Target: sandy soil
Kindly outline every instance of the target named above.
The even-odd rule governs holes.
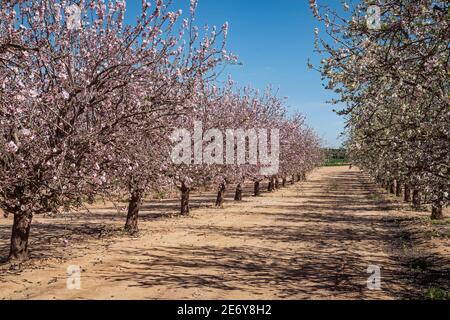
[[[61,217],[38,217],[34,222],[31,235],[32,261],[20,266],[3,266],[0,270],[0,299],[389,299],[422,298],[424,291],[432,285],[448,288],[450,247],[448,222],[437,226],[427,221],[428,212],[415,212],[377,190],[365,174],[355,169],[334,167],[318,169],[305,182],[258,198],[248,197],[240,204],[227,201],[225,209],[215,209],[206,204],[212,203],[213,193],[193,196],[194,211],[191,217],[176,217],[176,200],[146,203],[140,222],[141,234],[137,237],[129,237],[120,231],[125,220],[124,211],[118,212],[114,206],[108,205],[93,209],[91,213],[78,213]],[[67,268],[70,264],[82,267],[81,290],[67,290]],[[372,291],[367,288],[368,265],[381,266],[382,290]],[[7,255],[11,219],[0,219],[0,258]]]

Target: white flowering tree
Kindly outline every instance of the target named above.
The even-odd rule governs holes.
[[[449,204],[450,174],[450,120],[448,72],[449,57],[448,42],[448,2],[423,0],[390,0],[374,6],[372,1],[363,1],[345,6],[344,10],[349,11],[341,16],[336,12],[342,11],[311,2],[313,12],[324,24],[324,29],[327,35],[316,41],[318,51],[324,55],[321,70],[324,78],[328,79],[328,88],[339,94],[338,102],[347,104],[347,108],[339,113],[347,116],[350,135],[349,150],[353,161],[371,173],[379,182],[398,195],[403,191],[407,201],[411,200],[411,190],[415,204],[423,203],[432,205],[432,219],[443,219],[443,207]]]

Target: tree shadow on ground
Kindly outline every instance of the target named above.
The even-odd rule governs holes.
[[[159,247],[150,252],[126,250],[122,252],[124,259],[121,264],[121,271],[102,275],[105,279],[115,281],[131,281],[131,287],[151,288],[157,286],[190,289],[209,290],[214,289],[232,291],[249,290],[249,297],[255,297],[265,291],[275,292],[275,296],[282,299],[309,298],[365,298],[370,295],[367,288],[367,267],[372,262],[355,254],[330,252],[327,248],[318,248],[313,251],[290,251],[265,248],[245,247],[218,248],[210,246],[200,247]],[[384,293],[396,298],[412,298],[418,294],[406,289],[408,281],[399,272],[396,264],[383,264],[383,275]],[[378,257],[371,257],[375,263]],[[124,258],[133,256],[133,260]]]
[[[245,212],[236,211],[241,215],[262,215],[275,222],[269,225],[238,226],[211,226],[203,225],[183,228],[188,234],[197,236],[212,235],[238,239],[239,246],[218,247],[200,242],[198,246],[157,246],[150,250],[135,247],[115,252],[124,258],[117,263],[121,268],[102,269],[103,273],[98,275],[108,281],[127,282],[131,287],[148,288],[163,286],[170,288],[195,289],[207,292],[213,290],[244,291],[256,299],[264,292],[271,292],[278,298],[284,299],[335,298],[370,298],[372,293],[367,290],[368,265],[381,265],[383,294],[394,298],[407,299],[421,297],[421,286],[448,281],[448,270],[432,270],[423,273],[411,272],[395,247],[404,236],[398,233],[399,223],[408,223],[411,218],[391,215],[395,205],[383,200],[375,201],[368,198],[378,190],[363,173],[355,172],[309,180],[307,194],[302,193],[302,187],[298,185],[292,187],[299,191],[298,195],[285,197],[280,201],[270,204],[270,197],[263,197]],[[59,238],[65,238],[72,242],[94,238],[119,230],[125,216],[114,212],[115,208],[104,208],[94,212],[96,222],[92,224],[92,216],[72,216],[70,223],[61,222],[58,217],[33,226],[32,243],[33,257],[44,258],[62,255],[64,251],[64,244]],[[169,218],[178,211],[179,199],[145,202],[140,221],[150,221]],[[193,208],[211,207],[215,199],[215,191],[192,197]],[[0,256],[6,254],[10,227],[0,226]],[[245,245],[248,239],[260,239],[260,245]],[[245,197],[251,197],[253,190],[252,185],[245,187]],[[234,190],[229,189],[226,200],[232,203]],[[434,256],[436,266],[447,258],[439,256]],[[267,183],[260,188],[266,194]]]
[[[35,216],[31,229],[29,246],[31,259],[38,260],[54,258],[59,259],[64,257],[67,250],[67,242],[71,245],[92,239],[98,239],[120,235],[126,220],[126,204],[115,207],[109,206],[77,211],[51,216]],[[166,219],[170,219],[179,215],[179,199],[167,199],[144,201],[138,220],[143,223]],[[8,219],[10,224],[0,224],[0,264],[5,262],[9,252],[12,219],[11,215]],[[192,210],[211,207],[214,203],[216,194],[213,190],[208,192],[193,193],[190,202]],[[254,194],[252,184],[246,184],[243,191],[244,197],[248,199]],[[225,197],[228,204],[234,204],[234,190],[230,186]],[[268,183],[261,183],[262,194],[266,194]],[[119,211],[120,207],[125,210]]]
[[[232,291],[247,290],[256,297],[264,290],[275,292],[278,298],[355,298],[366,298],[371,296],[367,288],[367,269],[370,264],[382,266],[382,278],[383,294],[400,299],[422,298],[424,284],[441,283],[448,277],[448,270],[439,270],[418,274],[408,269],[395,247],[399,240],[398,227],[400,222],[409,223],[413,218],[389,215],[396,206],[386,200],[375,201],[367,198],[377,190],[367,177],[353,172],[350,176],[340,174],[333,176],[330,184],[318,179],[309,182],[309,194],[300,196],[306,201],[296,205],[281,203],[256,205],[245,214],[270,216],[276,223],[271,225],[239,226],[200,226],[184,228],[188,234],[221,236],[241,240],[242,246],[225,248],[210,246],[156,247],[151,252],[137,249],[120,252],[124,257],[121,272],[103,275],[108,279],[115,281],[131,281],[131,286],[146,288],[160,286],[207,291],[213,289]],[[246,246],[245,241],[252,238],[261,240],[263,247]],[[325,195],[320,194],[326,188],[332,191],[334,182],[340,186],[338,190]],[[283,244],[284,249],[276,249],[275,244]],[[442,263],[445,257],[433,256]],[[365,248],[361,253],[359,247]]]
[[[72,223],[65,223],[60,221],[56,223],[34,223],[31,230],[30,240],[29,244],[30,250],[30,258],[33,260],[42,260],[55,258],[58,259],[64,257],[65,253],[72,245],[94,239],[101,239],[110,238],[119,234],[120,230],[115,226],[92,222],[88,224],[82,222]],[[6,258],[9,251],[9,240],[10,226],[1,225],[0,228],[0,256]]]

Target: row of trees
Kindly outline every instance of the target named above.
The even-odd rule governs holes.
[[[206,184],[219,186],[217,205],[222,205],[227,184],[237,184],[236,200],[242,199],[242,186],[246,180],[255,182],[255,195],[259,195],[259,182],[270,178],[272,189],[289,179],[297,181],[321,161],[319,139],[305,124],[302,115],[287,116],[284,102],[269,89],[263,94],[248,88],[238,90],[231,81],[220,88],[215,87],[217,72],[222,65],[236,62],[237,58],[226,50],[227,22],[222,28],[210,27],[199,28],[194,24],[197,0],[190,0],[190,11],[186,15],[160,0],[151,3],[142,1],[140,14],[132,25],[125,24],[126,1],[81,0],[77,1],[55,0],[38,1],[14,0],[0,2],[0,207],[5,214],[14,216],[9,260],[23,260],[29,258],[28,241],[32,219],[36,214],[67,211],[99,196],[114,198],[125,193],[130,197],[126,230],[137,232],[139,208],[146,194],[176,185],[181,191],[181,214],[189,214],[189,193],[195,187]],[[178,139],[171,134],[177,129],[194,130],[200,122],[205,129],[242,129],[243,145],[251,148],[254,134],[261,134],[261,128],[279,128],[280,151],[278,175],[262,174],[261,165],[248,159],[234,165],[208,164],[189,158],[190,163],[176,164],[171,156]],[[221,157],[219,134],[192,141],[192,148],[205,150],[213,157]],[[73,5],[80,10],[79,21],[75,21]],[[239,142],[226,153],[237,151]]]
[[[288,180],[292,182],[303,180],[306,174],[317,166],[322,159],[320,141],[314,132],[305,125],[303,116],[299,114],[288,116],[283,100],[278,99],[269,87],[263,94],[249,88],[238,89],[231,80],[221,89],[214,86],[204,86],[196,89],[196,93],[190,101],[192,108],[186,113],[180,113],[175,117],[165,118],[162,123],[157,123],[158,129],[148,133],[148,127],[141,128],[132,134],[131,142],[124,141],[123,144],[132,143],[136,144],[136,149],[131,155],[125,150],[129,160],[124,168],[119,167],[115,177],[122,175],[120,179],[124,184],[116,193],[127,187],[131,196],[129,206],[126,228],[131,233],[137,232],[139,208],[145,195],[153,191],[168,192],[175,186],[180,190],[180,214],[185,215],[190,213],[189,199],[191,191],[203,187],[217,187],[217,198],[215,204],[218,208],[224,204],[225,194],[230,185],[235,185],[235,201],[242,201],[244,182],[254,182],[254,196],[260,195],[260,184],[262,180],[269,179],[269,191],[273,191],[281,185],[286,186]],[[266,172],[267,166],[260,161],[263,154],[267,157],[273,157],[276,163],[276,172]],[[276,135],[263,128],[279,128]],[[273,147],[279,145],[279,155]],[[185,141],[183,148],[176,146]]]
[[[430,0],[396,0],[374,1],[363,0],[353,4],[344,3],[342,8],[332,8],[315,1],[310,1],[313,11],[318,19],[323,22],[325,33],[323,37],[317,39],[317,50],[324,55],[320,70],[324,79],[328,80],[327,86],[341,97],[333,102],[348,106],[339,113],[348,117],[349,151],[353,162],[368,171],[382,185],[399,195],[403,192],[406,201],[410,201],[412,197],[415,204],[432,204],[432,219],[443,219],[443,208],[449,204],[450,177],[450,119],[448,70],[449,62],[449,5],[448,1]]]

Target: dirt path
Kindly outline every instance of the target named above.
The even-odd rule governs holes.
[[[225,210],[208,208],[196,209],[191,218],[151,219],[141,221],[142,234],[139,238],[117,237],[102,239],[91,238],[58,250],[65,259],[46,259],[39,265],[17,273],[0,273],[0,298],[13,299],[264,299],[349,299],[361,298],[374,299],[384,298],[388,299],[401,298],[414,291],[393,249],[399,233],[395,210],[385,203],[371,199],[374,191],[366,176],[359,171],[346,168],[322,168],[311,175],[308,182],[257,198],[248,197],[241,205],[228,202]],[[70,265],[82,266],[81,290],[68,290],[66,286],[66,268]],[[380,265],[382,274],[382,291],[367,290],[368,265]],[[7,246],[7,223],[2,218],[0,246]],[[110,223],[119,228],[123,221],[121,216],[117,221],[111,218]],[[35,227],[34,232],[45,230],[45,221]],[[50,241],[48,248],[54,248]]]

